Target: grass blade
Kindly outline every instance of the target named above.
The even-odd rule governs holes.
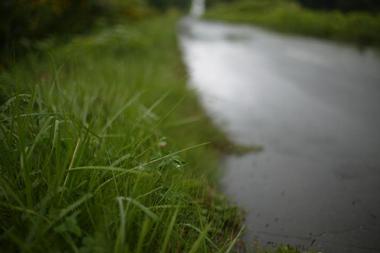
[[[173,215],[172,216],[170,223],[167,230],[165,234],[164,241],[162,245],[162,247],[160,251],[162,253],[166,253],[167,251],[168,244],[176,221],[179,210],[180,209],[176,209]]]
[[[208,225],[199,235],[197,239],[194,243],[192,247],[189,252],[190,253],[195,253],[199,252],[199,248],[200,248],[202,243],[205,239],[207,236],[207,235],[210,225]]]
[[[154,213],[147,207],[143,205],[138,201],[129,197],[119,197],[129,202],[137,207],[143,211],[144,213],[155,221],[158,221],[158,216]]]
[[[226,251],[224,252],[226,253],[230,253],[237,241],[240,237],[245,228],[245,226],[242,226],[242,227],[234,239],[230,244]]]

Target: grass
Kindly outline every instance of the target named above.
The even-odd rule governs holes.
[[[38,44],[40,52],[31,54],[0,74],[0,247],[2,252],[230,252],[241,233],[239,211],[228,205],[224,199],[215,189],[217,174],[218,152],[210,143],[225,143],[223,135],[216,130],[202,111],[194,94],[186,88],[186,73],[180,59],[175,32],[176,17],[171,16],[132,23],[122,24],[102,29],[92,34],[74,38],[69,44],[57,46],[47,40]]]
[[[216,19],[231,22],[250,23],[275,30],[280,32],[304,35],[330,39],[338,41],[350,42],[362,46],[369,46],[380,47],[380,14],[373,14],[362,12],[356,12],[344,13],[337,11],[316,11],[303,8],[294,1],[290,0],[236,0],[229,3],[218,4],[213,7],[206,13],[205,17],[209,19]]]

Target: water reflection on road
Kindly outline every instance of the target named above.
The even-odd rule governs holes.
[[[237,143],[249,145],[260,144],[264,146],[264,152],[239,156],[228,156],[221,162],[224,169],[222,188],[231,199],[247,211],[247,243],[258,240],[265,244],[289,243],[323,250],[323,252],[380,252],[380,59],[373,51],[359,51],[353,48],[317,40],[284,36],[244,26],[236,26],[186,19],[181,24],[180,38],[185,61],[189,70],[191,85],[197,89],[204,107],[219,126]]]

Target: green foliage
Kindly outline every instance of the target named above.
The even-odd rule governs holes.
[[[0,243],[2,252],[216,252],[231,248],[240,229],[238,212],[226,204],[225,200],[213,188],[219,154],[207,143],[223,141],[222,135],[215,130],[198,105],[196,98],[185,86],[186,78],[177,47],[175,29],[176,17],[149,20],[135,24],[121,24],[90,35],[78,37],[65,46],[57,47],[49,43],[41,45],[44,49],[42,53],[29,54],[25,59],[0,74]]]
[[[79,1],[73,0],[54,0],[50,1],[42,0],[33,1],[25,0],[4,0],[0,2],[0,48],[2,55],[17,53],[18,47],[29,48],[33,40],[38,39],[51,34],[56,34],[73,33],[82,31],[92,25],[95,17],[104,12],[105,8],[100,1],[92,0],[83,0]]]
[[[326,12],[309,10],[301,7],[294,1],[280,0],[267,0],[263,1],[245,0],[241,0],[228,4],[220,4],[209,10],[205,17],[209,18],[235,22],[245,22],[252,23],[276,30],[282,32],[300,34],[356,43],[360,46],[380,46],[380,14],[372,14],[364,12],[354,12],[344,13],[337,11]]]
[[[152,16],[158,9],[163,10],[174,7],[182,9],[186,9],[190,2],[185,0],[36,0],[32,1],[28,0],[2,0],[0,3],[0,55],[1,57],[0,64],[8,64],[14,60],[18,55],[22,55],[27,51],[31,49],[35,49],[35,42],[48,37],[55,37],[59,36],[61,40],[75,33],[89,32],[94,25],[100,23],[113,23],[120,19],[128,19],[133,21]]]
[[[356,11],[360,10],[363,11],[378,12],[380,9],[380,2],[377,0],[298,0],[298,2],[307,7],[319,9],[337,9],[345,11]]]
[[[189,0],[147,0],[148,3],[153,6],[160,9],[166,9],[170,7],[176,7],[180,9],[187,10],[189,7],[191,3],[191,1]]]

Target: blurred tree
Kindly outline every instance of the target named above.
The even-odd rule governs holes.
[[[63,34],[81,31],[90,26],[98,14],[105,10],[100,1],[96,0],[0,0],[0,54],[3,55],[12,51],[17,51],[16,49],[22,47],[28,47],[31,41],[41,38],[49,34]]]
[[[344,11],[358,11],[356,10],[363,11],[376,12],[380,11],[380,0],[245,0],[248,1],[262,3],[266,2],[270,3],[283,2],[294,2],[294,1],[298,2],[302,5],[309,8],[318,9],[330,10],[337,9]],[[216,3],[224,2],[243,1],[241,0],[206,0],[208,5],[212,5]]]
[[[344,11],[357,11],[355,10],[364,11],[376,12],[380,11],[380,1],[378,0],[298,0],[301,4],[305,6],[310,8],[321,9],[338,9]]]
[[[148,4],[149,4],[157,8],[163,10],[171,7],[175,7],[185,10],[183,9],[188,9],[191,3],[191,0],[147,0]]]
[[[110,19],[120,16],[136,19],[144,17],[150,13],[152,8],[163,10],[173,7],[183,9],[188,8],[191,2],[190,0],[0,0],[0,57],[1,55],[0,63],[4,61],[4,55],[17,54],[22,49],[28,48],[34,40],[48,36],[58,34],[62,36],[86,30],[101,16]]]

